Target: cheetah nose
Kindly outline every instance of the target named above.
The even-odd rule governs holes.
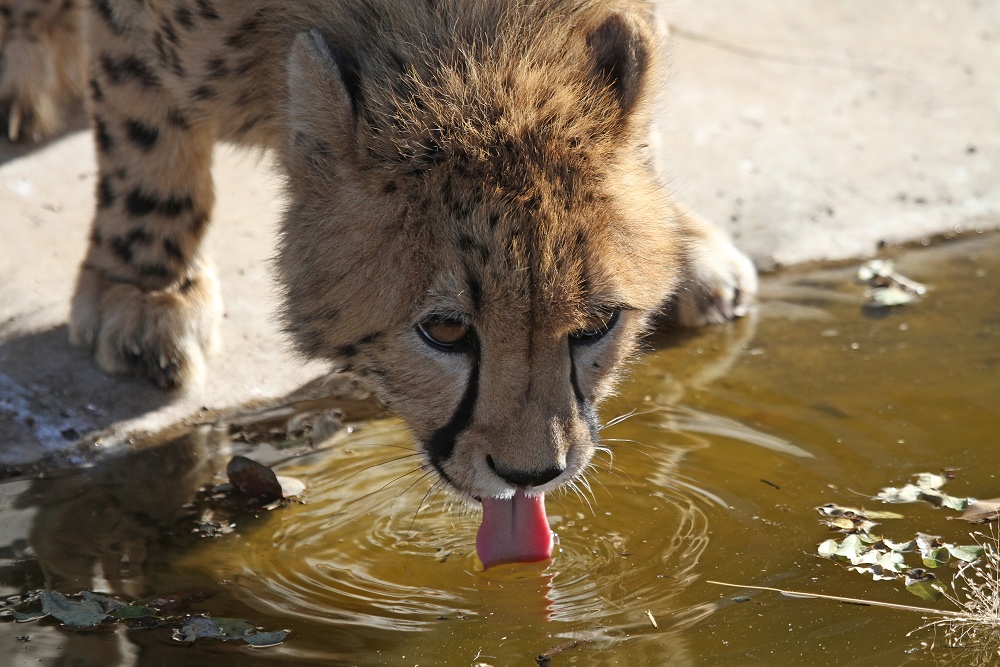
[[[522,488],[540,486],[554,479],[564,472],[565,467],[555,466],[542,470],[534,471],[519,470],[500,463],[496,463],[491,455],[486,455],[487,464],[498,476],[514,485]]]

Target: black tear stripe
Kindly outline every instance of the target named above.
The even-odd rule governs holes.
[[[426,448],[431,462],[444,479],[450,481],[442,469],[442,464],[451,457],[455,449],[457,437],[468,428],[472,421],[478,397],[478,391],[481,353],[478,338],[474,332],[470,332],[469,350],[472,357],[472,367],[465,392],[449,422],[435,431],[426,442]]]
[[[580,387],[578,381],[575,363],[573,357],[572,352],[570,352],[570,381],[577,403],[578,409],[582,418],[587,422],[592,438],[595,443],[598,441],[598,423],[596,411],[592,403],[587,400]]]

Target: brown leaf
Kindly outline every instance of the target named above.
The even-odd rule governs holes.
[[[984,500],[973,500],[963,514],[953,518],[975,524],[979,524],[1000,521],[1000,498]]]

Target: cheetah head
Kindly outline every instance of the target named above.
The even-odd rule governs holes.
[[[289,63],[289,134],[282,158],[287,169],[289,201],[279,255],[279,271],[286,292],[286,327],[302,352],[365,375],[412,430],[429,463],[457,494],[483,502],[484,520],[477,542],[483,564],[548,558],[551,541],[541,499],[585,471],[598,444],[597,405],[611,392],[641,333],[676,285],[680,250],[669,209],[644,160],[641,147],[655,49],[642,20],[595,6],[566,16],[501,16],[484,23],[482,13],[460,14],[444,24],[415,14],[365,45],[350,33],[305,32],[296,38]]]

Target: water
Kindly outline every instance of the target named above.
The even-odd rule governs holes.
[[[943,664],[963,658],[954,650],[922,648],[935,637],[927,632],[906,636],[922,623],[921,614],[718,587],[710,579],[928,606],[894,582],[877,582],[816,556],[816,545],[831,536],[813,508],[829,502],[876,508],[870,496],[921,471],[955,470],[947,492],[984,498],[1000,497],[1000,456],[1000,238],[995,235],[899,253],[897,270],[931,287],[924,299],[875,319],[861,310],[863,288],[853,282],[854,267],[796,269],[766,279],[762,306],[753,319],[701,332],[654,339],[619,396],[602,411],[605,420],[630,415],[603,431],[614,457],[600,456],[587,488],[548,499],[549,518],[560,541],[552,563],[478,570],[473,554],[478,511],[455,502],[420,471],[404,428],[362,401],[344,402],[345,420],[361,419],[318,452],[257,446],[254,455],[306,483],[305,503],[234,518],[235,532],[208,539],[192,533],[205,508],[185,506],[200,486],[215,483],[233,450],[229,429],[206,426],[166,435],[119,459],[41,480],[11,480],[0,485],[0,589],[7,596],[46,586],[68,593],[96,589],[132,599],[192,590],[207,596],[188,610],[245,618],[268,630],[291,629],[286,642],[263,650],[208,640],[181,646],[166,629],[127,630],[120,625],[75,632],[48,621],[0,624],[6,664],[233,664],[488,665],[535,664],[535,656],[553,649],[552,665],[662,665]],[[921,530],[967,544],[969,527],[928,506],[894,506],[907,518],[882,524],[887,536],[902,540]],[[286,422],[290,410],[244,416],[243,429]],[[308,413],[327,404],[313,400],[293,406]]]

